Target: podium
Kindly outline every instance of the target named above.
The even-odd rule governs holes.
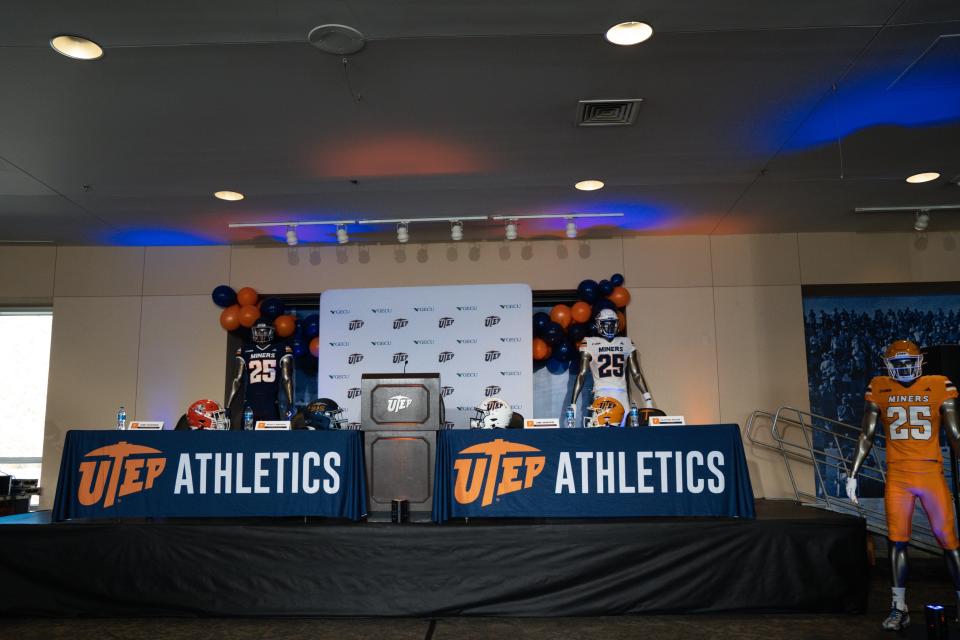
[[[438,373],[363,374],[361,381],[361,428],[364,432],[364,447],[368,493],[368,521],[390,521],[391,502],[395,499],[408,500],[411,521],[429,521],[432,510],[437,434],[442,424],[442,416],[440,378]]]

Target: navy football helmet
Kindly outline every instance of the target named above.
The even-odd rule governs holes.
[[[251,337],[253,342],[259,346],[263,346],[269,344],[274,341],[275,335],[275,330],[272,325],[264,320],[258,320],[251,329]]]
[[[320,398],[311,402],[304,410],[304,421],[307,428],[315,430],[342,429],[347,421],[343,416],[344,411],[334,400],[327,398]]]

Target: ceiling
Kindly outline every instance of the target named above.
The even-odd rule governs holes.
[[[668,0],[584,2],[580,0],[340,0],[66,1],[0,3],[0,242],[47,241],[64,244],[208,244],[280,241],[285,230],[227,229],[230,222],[603,212],[624,212],[623,219],[581,220],[581,236],[911,229],[911,214],[854,215],[852,207],[960,204],[960,4],[953,0]],[[586,128],[573,126],[578,99],[644,98],[636,123],[630,127]],[[323,23],[346,23],[367,35],[368,45],[346,62],[306,43],[308,30]],[[83,34],[104,46],[105,56],[94,63],[69,60],[52,51],[47,41],[59,33]],[[634,47],[615,47],[602,38],[608,26],[629,19],[645,20],[655,28],[653,39]],[[521,223],[520,237],[562,236],[563,220]],[[503,237],[500,222],[467,223],[466,240]],[[413,226],[412,240],[444,240],[449,229],[437,223]],[[354,240],[390,239],[393,228],[350,226]],[[930,230],[960,229],[960,212],[933,215]],[[304,227],[299,233],[305,241],[333,242],[333,227]],[[943,174],[937,182],[908,186],[904,177],[928,169]],[[601,178],[608,186],[599,192],[577,192],[572,184],[586,178]],[[219,189],[241,190],[247,198],[230,204],[211,197]]]

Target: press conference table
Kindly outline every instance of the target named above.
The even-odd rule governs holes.
[[[451,518],[516,517],[558,518],[668,516],[754,517],[754,501],[739,429],[734,423],[717,425],[595,429],[491,430],[446,430],[439,433],[436,463],[433,520],[441,524]]]
[[[453,518],[610,518],[656,516],[754,517],[753,495],[737,424],[676,427],[647,427],[631,429],[445,430],[438,432],[432,517],[438,524]],[[215,432],[204,431],[71,431],[67,433],[53,512],[53,520],[116,518],[303,516],[362,519],[368,511],[362,431]]]

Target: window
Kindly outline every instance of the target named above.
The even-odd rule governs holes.
[[[52,314],[49,309],[11,310],[0,310],[0,334],[4,342],[4,367],[0,368],[0,406],[3,412],[0,422],[0,472],[20,478],[40,478],[51,341]]]

